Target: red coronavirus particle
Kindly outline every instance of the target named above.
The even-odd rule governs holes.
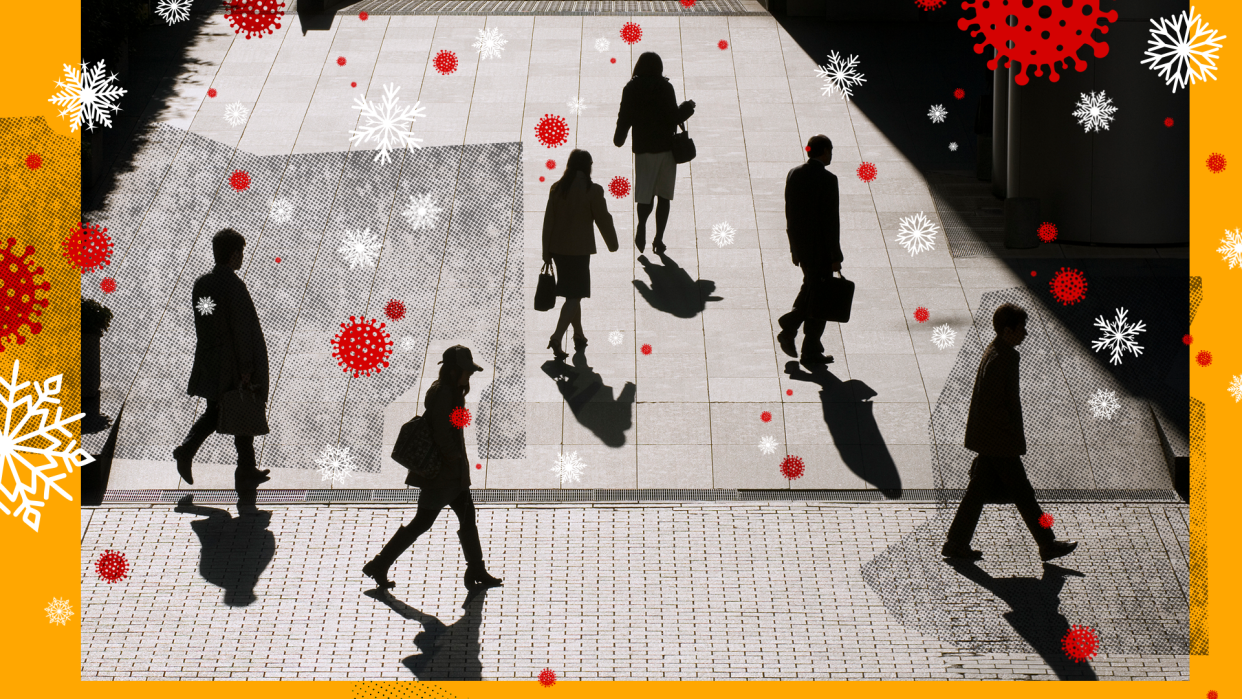
[[[207,92],[208,97],[210,98],[214,98],[216,97],[218,93],[216,89],[214,88],[210,88]]]
[[[481,463],[476,463],[476,469],[481,471],[482,467]]]
[[[436,71],[443,75],[454,73],[458,66],[458,60],[456,56],[452,51],[446,50],[440,50],[432,61]]]
[[[568,136],[568,128],[566,120],[559,116],[547,114],[535,126],[536,135],[540,143],[550,148],[560,146],[567,142]]]
[[[1214,690],[1210,690],[1207,694],[1207,699],[1218,699],[1218,695],[1216,691]]]
[[[762,411],[760,417],[761,421],[765,422],[770,422],[772,418],[772,414],[768,411]]]
[[[945,0],[915,0],[915,4],[923,9],[923,10],[928,11],[934,10],[945,4]]]
[[[1072,61],[1077,72],[1085,72],[1086,63],[1075,57],[1081,47],[1091,45],[1096,59],[1108,56],[1109,46],[1105,41],[1093,39],[1094,30],[1106,35],[1110,27],[1100,24],[1101,20],[1117,22],[1118,14],[1115,10],[1098,12],[1098,0],[1064,0],[1057,2],[1022,0],[965,0],[962,5],[963,10],[974,8],[974,18],[960,18],[957,23],[962,31],[976,25],[979,29],[970,31],[972,38],[983,33],[983,40],[974,46],[974,51],[981,55],[989,44],[998,52],[998,57],[988,60],[988,69],[996,70],[1000,56],[1007,59],[1004,67],[1009,68],[1009,61],[1016,61],[1019,69],[1013,80],[1021,87],[1029,83],[1029,67],[1035,66],[1034,76],[1043,76],[1042,66],[1049,65],[1051,82],[1058,82],[1057,62],[1065,70]],[[1012,27],[1007,20],[1011,16],[1018,20]]]
[[[352,81],[354,82],[351,82],[351,87],[356,88],[357,86],[357,85],[356,81]]]
[[[83,274],[94,272],[109,264],[113,249],[111,238],[107,234],[107,228],[101,228],[95,223],[79,223],[68,237],[61,242],[62,254]]]
[[[545,177],[544,176],[540,176],[539,179],[540,182],[544,182],[545,181]]]
[[[285,3],[272,0],[235,0],[225,4],[226,11],[225,18],[238,34],[245,32],[247,39],[257,35],[261,38],[264,33],[271,34],[273,30],[281,27],[280,21]]]
[[[96,562],[96,571],[99,577],[109,583],[114,583],[126,578],[129,568],[128,563],[123,553],[112,550],[106,550]]]
[[[1045,243],[1050,243],[1056,239],[1058,230],[1054,223],[1044,222],[1037,228],[1037,234],[1040,240]]]
[[[281,257],[275,257],[275,263],[279,264],[281,261]]]
[[[1064,305],[1069,305],[1082,300],[1087,290],[1087,282],[1083,274],[1076,269],[1069,269],[1062,267],[1050,282],[1050,289],[1055,298]]]
[[[630,185],[627,178],[620,176],[614,176],[609,184],[609,191],[614,197],[619,199],[625,197],[630,191]]]
[[[650,355],[653,350],[652,346],[649,344],[645,344],[641,346],[641,350],[642,354],[646,355]]]
[[[25,163],[30,170],[38,169],[42,164],[42,159],[40,155],[36,153],[32,153],[27,156]]]
[[[626,22],[620,31],[622,40],[631,45],[641,40],[642,32],[641,28],[638,24],[631,22]]]
[[[878,173],[875,165],[868,162],[863,162],[857,169],[857,175],[861,181],[869,183],[875,179]]]
[[[788,396],[792,396],[793,391],[791,390],[793,389],[787,389],[786,394]]]
[[[680,0],[681,4],[685,7],[689,8],[694,6],[696,0]]]
[[[241,170],[237,170],[232,173],[229,179],[230,186],[239,192],[246,190],[250,185],[251,179],[247,171]]]
[[[1035,270],[1031,270],[1030,276],[1034,277],[1037,276],[1037,271]]]
[[[919,306],[914,312],[913,316],[917,322],[921,323],[926,322],[929,318],[929,312],[927,308]]]
[[[1040,526],[1046,529],[1051,529],[1054,523],[1054,517],[1050,514],[1044,513],[1039,517],[1039,522]]]
[[[615,58],[611,58],[610,61],[613,64],[617,63]]]
[[[338,66],[342,66],[346,65],[346,58],[343,56],[339,56],[336,61],[338,65]]]
[[[729,45],[727,41],[722,39],[717,43],[719,50],[726,50]]]
[[[538,679],[541,685],[545,687],[550,687],[556,683],[556,673],[550,669],[544,668],[539,674]]]
[[[349,324],[341,323],[342,331],[332,339],[333,356],[338,359],[338,365],[345,367],[345,373],[353,371],[355,379],[361,374],[369,376],[372,371],[379,372],[381,363],[384,367],[390,366],[386,359],[392,354],[392,343],[383,323],[376,327],[377,320],[357,319],[351,315]]]
[[[780,465],[780,471],[786,478],[791,480],[800,478],[804,472],[804,462],[800,457],[789,455],[784,458]]]
[[[406,311],[406,306],[402,301],[394,299],[388,302],[385,307],[385,313],[387,317],[394,321],[404,318]]]
[[[546,168],[550,170],[555,169],[556,165],[555,160],[550,159],[546,161]]]
[[[1182,339],[1183,343],[1188,346],[1193,343],[1193,336],[1189,334],[1185,334]]]
[[[362,10],[359,14],[359,19],[363,21],[367,20],[369,16],[367,12]]]
[[[1166,117],[1163,123],[1166,127],[1170,127],[1171,128],[1174,124],[1174,120],[1170,117]]]
[[[41,333],[42,325],[36,319],[49,304],[49,300],[36,298],[36,291],[42,290],[46,298],[51,288],[50,281],[35,282],[45,273],[43,267],[34,265],[35,247],[27,245],[24,252],[18,254],[16,238],[9,238],[6,247],[0,250],[0,301],[0,353],[13,337],[18,345],[24,344],[26,340],[19,332],[22,326],[26,326],[30,335]]]
[[[471,424],[471,415],[468,409],[461,407],[456,407],[451,412],[449,417],[452,425],[459,429],[463,429]]]
[[[1212,362],[1212,355],[1210,351],[1202,350],[1196,356],[1196,361],[1200,366],[1205,367],[1209,366]]]
[[[1062,640],[1062,645],[1067,657],[1077,662],[1088,660],[1096,654],[1099,646],[1099,642],[1096,632],[1091,628],[1074,625]]]
[[[115,280],[110,277],[105,277],[101,282],[100,289],[106,293],[113,293],[117,287]]]
[[[965,95],[965,91],[961,88],[954,89],[953,95],[956,99],[960,100],[964,99]]]
[[[1215,174],[1225,170],[1227,163],[1225,156],[1218,153],[1211,153],[1206,162],[1208,169]]]

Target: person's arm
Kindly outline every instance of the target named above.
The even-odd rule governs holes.
[[[433,440],[440,454],[446,460],[453,459],[460,456],[456,432],[459,430],[451,424],[450,415],[452,410],[455,406],[450,393],[451,388],[437,383],[428,392],[425,402],[426,411],[425,416],[429,423]]]
[[[630,84],[624,88],[618,115],[616,130],[614,136],[614,145],[619,148],[624,145],[627,135],[633,123],[632,105],[629,97],[631,93]]]
[[[839,210],[840,202],[838,180],[829,173],[824,173],[828,175],[824,196],[826,208],[827,224],[828,249],[833,256],[833,271],[839,271],[844,258],[840,240],[841,235]]]
[[[800,249],[799,239],[802,221],[801,210],[803,199],[798,168],[793,168],[787,176],[785,194],[787,226],[787,236],[789,241],[793,264],[799,266],[801,259],[798,254]]]
[[[615,252],[620,248],[612,217],[608,209],[601,185],[595,184],[590,187],[589,193],[591,212],[594,223],[599,229],[600,233],[610,252]]]
[[[550,191],[549,196],[544,215],[542,231],[542,259],[546,262],[551,261],[552,249],[552,240],[554,228],[554,199],[557,195]]]
[[[227,296],[229,330],[242,385],[248,385],[253,371],[253,351],[254,337],[248,312],[250,305],[248,292],[243,281],[235,277],[226,281],[220,286],[228,286],[227,291],[223,295]]]

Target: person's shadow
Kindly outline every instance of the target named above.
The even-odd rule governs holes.
[[[589,429],[607,446],[618,448],[626,443],[625,432],[632,428],[632,409],[636,399],[636,385],[628,380],[618,396],[613,396],[614,389],[604,384],[601,376],[588,365],[584,352],[577,352],[572,356],[573,367],[559,360],[549,360],[542,365],[543,371],[554,381],[576,419],[585,427]]]
[[[407,619],[421,623],[424,629],[414,638],[414,644],[422,652],[408,656],[401,661],[420,681],[479,681],[483,679],[479,640],[483,606],[488,588],[469,592],[462,606],[465,612],[461,619],[447,626],[436,617],[409,606],[384,592],[372,590],[363,593],[380,601]]]
[[[1086,577],[1084,573],[1045,562],[1042,579],[1027,577],[995,578],[972,562],[950,559],[948,563],[960,574],[989,591],[1010,606],[1011,611],[1003,615],[1006,620],[1018,634],[1038,652],[1048,666],[1061,680],[1099,680],[1088,661],[1076,662],[1067,657],[1062,646],[1062,640],[1072,627],[1059,611],[1061,591],[1067,576]]]
[[[716,286],[714,281],[700,279],[696,280],[692,279],[687,271],[665,254],[661,253],[659,257],[663,266],[655,265],[644,255],[640,255],[638,259],[651,281],[650,287],[643,280],[634,280],[635,287],[652,308],[682,318],[693,318],[704,310],[708,301],[721,301],[723,297],[713,296]]]
[[[807,372],[797,361],[786,362],[786,372],[792,380],[806,381],[819,385],[824,420],[832,436],[834,444],[858,446],[857,450],[850,448],[838,450],[844,462],[851,471],[890,498],[899,498],[903,491],[900,475],[874,418],[872,398],[878,394],[862,380],[843,381],[831,373],[826,365],[816,367],[813,372]],[[874,460],[868,462],[859,444],[866,444],[871,448]]]
[[[194,505],[192,493],[181,499],[174,511],[208,517],[193,521],[191,527],[199,537],[201,546],[200,573],[204,580],[224,589],[224,603],[231,607],[245,607],[256,601],[254,589],[263,572],[273,559],[275,551],[275,536],[268,529],[273,514],[239,502],[239,515],[236,519],[226,510]]]

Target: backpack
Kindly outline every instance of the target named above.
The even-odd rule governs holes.
[[[413,418],[402,426],[391,456],[393,460],[410,470],[414,475],[428,481],[436,479],[440,472],[441,464],[440,455],[431,436],[430,426],[425,417],[420,415]]]

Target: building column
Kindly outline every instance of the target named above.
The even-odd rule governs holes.
[[[992,167],[992,175],[991,179],[993,196],[1003,200],[1007,195],[1008,113],[1009,71],[1000,65],[998,52],[993,48],[994,57],[999,61],[997,67],[993,72]]]

